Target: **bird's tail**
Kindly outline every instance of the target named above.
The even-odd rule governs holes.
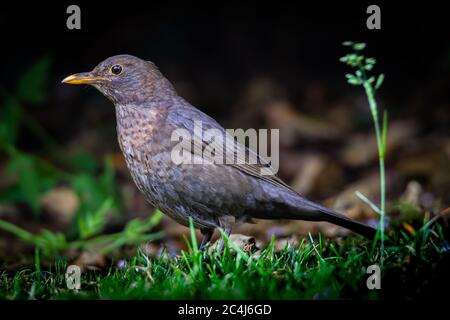
[[[376,234],[376,229],[354,220],[353,219],[335,211],[308,200],[297,194],[289,193],[284,196],[282,201],[276,201],[275,210],[266,210],[254,214],[253,217],[263,219],[290,219],[312,221],[324,221],[332,223],[345,228],[362,235],[370,239],[374,238]]]
[[[360,234],[369,239],[373,239],[375,237],[377,230],[374,228],[365,224],[361,223],[334,211],[329,210],[326,214],[324,220],[335,224],[348,229],[359,234]]]
[[[304,204],[316,210],[320,213],[323,220],[332,223],[350,230],[354,232],[362,235],[367,238],[372,239],[375,237],[377,230],[374,228],[365,224],[359,222],[353,219],[335,211],[305,199]]]

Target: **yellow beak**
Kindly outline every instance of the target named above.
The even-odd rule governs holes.
[[[107,78],[103,77],[99,77],[95,76],[88,72],[83,72],[85,73],[79,73],[71,75],[62,80],[62,83],[73,84],[77,85],[84,84],[92,84],[97,83],[108,80]]]

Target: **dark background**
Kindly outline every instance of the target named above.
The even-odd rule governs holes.
[[[294,101],[301,101],[305,81],[324,81],[330,84],[330,94],[339,93],[347,84],[341,79],[348,69],[337,60],[344,52],[340,42],[347,40],[360,40],[368,43],[368,53],[379,58],[377,69],[389,73],[382,93],[394,99],[399,99],[412,92],[430,90],[430,99],[444,99],[448,88],[450,67],[449,20],[444,7],[438,3],[416,4],[406,2],[397,4],[378,2],[382,12],[382,30],[369,30],[365,27],[367,2],[339,3],[318,2],[313,5],[293,2],[280,2],[275,5],[253,1],[235,1],[212,4],[201,2],[127,2],[95,4],[81,1],[34,4],[5,5],[0,12],[0,25],[2,44],[2,62],[1,83],[9,89],[21,73],[35,60],[47,54],[52,61],[53,90],[75,90],[57,87],[60,79],[68,74],[93,68],[98,62],[114,54],[129,53],[155,62],[169,79],[175,82],[188,82],[195,88],[192,102],[213,115],[224,117],[241,92],[246,81],[257,75],[266,75],[281,83]],[[66,29],[67,5],[80,4],[82,15],[82,30],[70,30]],[[397,110],[396,103],[392,103],[389,110],[402,113],[407,110]]]

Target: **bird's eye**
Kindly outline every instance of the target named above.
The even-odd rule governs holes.
[[[120,65],[113,65],[110,70],[111,73],[115,75],[119,75],[122,71],[122,66]]]

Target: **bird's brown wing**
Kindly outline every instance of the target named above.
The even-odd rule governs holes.
[[[189,105],[182,108],[174,108],[170,110],[167,119],[174,128],[182,128],[188,130],[194,139],[198,139],[201,143],[202,150],[198,150],[198,147],[193,145],[193,141],[190,145],[185,145],[186,150],[194,150],[194,152],[203,151],[207,149],[215,151],[214,155],[226,160],[226,155],[232,154],[234,158],[232,163],[225,165],[229,165],[244,173],[266,181],[274,185],[291,190],[293,192],[298,193],[277,176],[269,161],[252,150],[234,139],[234,137],[227,133],[222,126],[213,119],[199,110]],[[219,139],[205,139],[203,133],[210,129],[215,129],[222,134],[222,141]],[[194,130],[195,121],[201,121],[202,127],[202,137],[197,130]],[[204,158],[208,161],[208,154],[201,153]],[[252,156],[254,160],[251,164],[247,159]],[[266,174],[261,174],[263,169]]]

